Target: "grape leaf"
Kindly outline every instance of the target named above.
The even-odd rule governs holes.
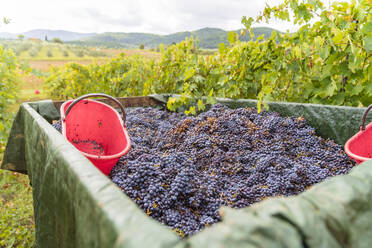
[[[235,32],[231,31],[228,33],[228,41],[231,45],[232,44],[236,42],[236,36]]]
[[[193,68],[189,68],[185,71],[184,76],[184,80],[186,81],[192,77],[193,77],[195,73],[195,69]]]
[[[334,37],[332,39],[335,44],[339,44],[343,41],[344,37],[344,33],[341,31],[336,29],[335,31],[334,29]]]
[[[356,95],[357,95],[365,88],[361,85],[356,85],[356,87],[355,85],[350,93],[351,96]]]
[[[366,50],[368,51],[366,52],[371,52],[372,50],[372,36],[368,36],[366,37],[365,37],[364,41],[365,45],[364,45]]]

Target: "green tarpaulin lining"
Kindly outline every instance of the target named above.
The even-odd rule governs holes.
[[[147,216],[105,176],[98,171],[94,166],[56,131],[48,122],[60,117],[52,101],[25,103],[20,107],[13,125],[1,168],[21,172],[28,172],[33,188],[37,247],[265,247],[370,247],[372,243],[370,232],[372,225],[372,161],[366,162],[354,168],[348,175],[338,176],[317,185],[297,196],[285,198],[269,199],[256,204],[251,207],[239,210],[227,208],[222,208],[223,221],[210,227],[183,241],[170,229]],[[361,117],[365,109],[289,103],[269,103],[270,110],[279,112],[283,115],[302,116],[316,129],[320,136],[333,138],[340,145],[358,131]],[[231,107],[255,106],[257,101],[219,99]],[[168,96],[152,96],[164,102]]]

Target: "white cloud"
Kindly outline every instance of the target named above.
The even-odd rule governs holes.
[[[21,32],[39,28],[52,29],[61,29],[79,32],[144,32],[165,34],[187,30],[191,31],[205,27],[215,27],[230,30],[242,28],[241,20],[242,16],[256,16],[263,10],[265,3],[274,4],[280,3],[281,0],[262,1],[258,0],[206,0],[202,1],[196,0],[139,0],[135,1],[127,0],[66,0],[62,1],[34,0],[13,0],[2,3],[0,11],[0,17],[7,17],[11,19],[11,24],[0,26],[0,32]],[[280,23],[275,21],[268,24],[263,24],[259,26],[270,26],[283,31],[287,29],[294,30],[295,26],[285,23]]]

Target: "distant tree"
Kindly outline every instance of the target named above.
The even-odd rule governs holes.
[[[53,57],[53,54],[51,49],[48,49],[46,53],[46,56],[49,57]]]
[[[19,33],[18,38],[19,40],[23,40],[24,39],[24,35],[20,34]]]
[[[52,42],[56,43],[63,44],[62,40],[59,38],[56,37],[52,39]]]
[[[78,49],[74,52],[75,54],[75,55],[79,57],[83,57],[84,55],[84,50],[82,49]]]
[[[144,44],[142,43],[139,45],[139,49],[144,49]]]
[[[47,35],[45,35],[45,41],[48,41]]]
[[[67,50],[63,50],[62,53],[62,54],[64,57],[68,57],[69,55],[68,51]]]
[[[35,48],[33,48],[28,51],[28,52],[31,57],[36,57],[39,51]]]
[[[2,23],[7,24],[11,23],[10,22],[10,19],[9,19],[5,17],[4,16],[2,21],[0,21],[0,27]]]

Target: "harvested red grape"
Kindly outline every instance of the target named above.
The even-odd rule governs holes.
[[[246,108],[230,109],[223,105],[217,103],[210,110],[193,117],[152,108],[135,108],[127,110],[127,127],[132,143],[132,147],[128,154],[122,157],[110,173],[111,180],[123,190],[146,214],[177,231],[182,236],[188,236],[199,231],[204,227],[220,221],[219,208],[224,205],[236,208],[243,208],[269,197],[294,195],[302,192],[312,185],[322,181],[328,177],[347,173],[355,165],[344,152],[342,146],[317,136],[314,129],[306,124],[305,118],[283,117],[274,112],[265,112],[258,114],[256,108]]]

